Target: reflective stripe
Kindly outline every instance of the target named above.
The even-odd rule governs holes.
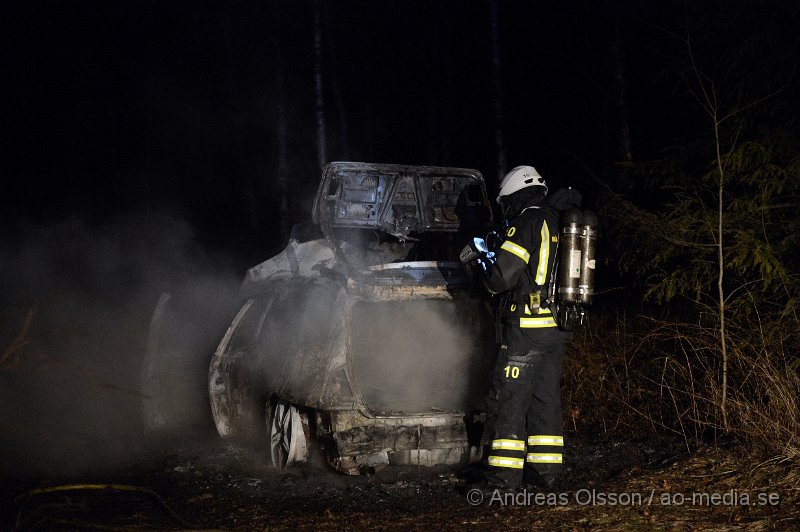
[[[550,310],[548,310],[540,308],[539,313],[538,311],[537,316],[551,316],[552,314]],[[526,304],[524,308],[524,313],[528,315],[532,315],[532,313],[528,305]],[[515,310],[515,307],[510,310]],[[512,305],[513,308],[516,305]]]
[[[551,315],[547,317],[535,318],[530,318],[520,317],[520,328],[537,328],[556,327],[557,325],[555,321]]]
[[[545,282],[548,269],[550,242],[550,234],[547,222],[544,219],[541,231],[541,240],[538,265],[535,279],[535,283],[539,286],[543,286]]]
[[[493,449],[514,450],[525,451],[525,442],[522,440],[498,439],[492,441],[491,448]]]
[[[562,454],[540,453],[528,453],[526,459],[529,463],[533,462],[538,463],[562,463]]]
[[[529,252],[524,248],[510,241],[506,240],[501,246],[501,248],[517,256],[523,260],[526,264],[529,262],[530,256]]]
[[[517,469],[522,469],[524,466],[524,460],[521,458],[514,458],[495,456],[488,456],[488,465],[497,467],[501,467]]]
[[[527,443],[531,446],[540,445],[559,446],[563,446],[563,437],[561,436],[533,435],[535,436],[528,436]]]

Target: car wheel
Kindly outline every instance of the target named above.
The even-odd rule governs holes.
[[[278,400],[268,401],[266,418],[269,439],[271,463],[275,467],[282,470],[296,463],[305,463],[308,459],[308,448],[306,432],[309,425],[304,420],[304,415],[294,406],[284,401]]]

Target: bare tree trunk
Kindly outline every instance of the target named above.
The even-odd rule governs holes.
[[[727,409],[728,367],[728,355],[726,337],[725,306],[725,293],[723,285],[724,271],[723,214],[723,201],[724,181],[725,175],[720,147],[719,128],[720,124],[715,107],[713,115],[716,153],[716,158],[719,174],[718,197],[718,240],[717,244],[718,258],[718,283],[719,332],[722,358],[722,388],[720,406],[724,430],[728,433],[729,427]]]
[[[429,132],[428,147],[428,158],[430,163],[446,166],[451,160],[450,148],[452,144],[450,123],[449,119],[452,114],[453,97],[452,90],[452,71],[451,26],[449,20],[450,13],[446,7],[440,5],[436,16],[430,15],[429,20],[428,31],[432,35],[431,52],[431,64],[436,73],[440,73],[445,82],[441,84],[441,88],[433,93],[428,100],[428,128]]]
[[[725,273],[723,227],[724,213],[724,205],[723,198],[725,175],[725,165],[723,160],[720,135],[720,126],[726,119],[735,115],[736,111],[720,119],[718,97],[713,81],[704,82],[705,77],[696,64],[689,39],[687,39],[690,60],[702,94],[702,99],[698,98],[711,119],[713,125],[716,163],[719,174],[717,214],[716,243],[718,259],[717,293],[719,316],[718,329],[722,362],[722,375],[720,405],[720,411],[723,423],[723,428],[727,433],[729,429],[729,423],[727,413],[728,365],[727,334],[725,316],[725,292],[723,282]],[[730,148],[729,154],[734,150],[735,139]]]
[[[617,117],[618,142],[617,155],[617,165],[623,168],[629,168],[633,160],[632,151],[632,145],[627,97],[623,47],[622,47],[619,15],[615,23],[615,38],[613,42],[611,52],[612,74],[612,85]]]
[[[275,68],[276,118],[277,156],[277,178],[278,192],[279,234],[282,243],[288,242],[292,223],[290,211],[288,156],[288,125],[286,108],[285,83],[283,72],[283,52],[277,24],[272,27]]]
[[[337,50],[337,42],[335,38],[336,28],[328,32],[327,49],[328,64],[332,66],[330,70],[330,75],[332,91],[337,113],[339,137],[338,143],[334,143],[334,153],[333,157],[341,157],[342,160],[349,160],[349,137],[348,130],[347,113],[342,94],[339,72],[337,68],[338,63],[336,54]],[[338,144],[339,150],[335,151]]]
[[[497,178],[499,182],[506,172],[507,165],[503,127],[504,118],[503,107],[503,101],[501,77],[501,57],[499,28],[498,5],[498,0],[491,0],[490,7],[491,36],[493,69],[494,107],[495,131],[495,145],[497,160]]]
[[[322,8],[319,0],[314,0],[314,60],[315,102],[317,133],[318,163],[320,172],[327,162],[327,152],[326,129],[325,113],[323,91],[322,58],[323,58],[322,47]]]

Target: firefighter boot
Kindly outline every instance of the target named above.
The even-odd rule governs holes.
[[[469,467],[462,471],[463,476],[467,482],[467,484],[491,488],[508,489],[515,489],[521,487],[523,478],[522,471],[518,469],[501,468],[483,464],[477,467]]]
[[[486,468],[484,476],[484,485],[490,488],[509,489],[515,489],[521,487],[523,478],[522,471],[518,469],[513,469],[494,467],[490,466]]]
[[[561,476],[562,464],[540,464],[535,467],[529,466],[525,467],[523,477],[523,483],[527,485],[532,485],[542,489],[548,490],[552,489]]]

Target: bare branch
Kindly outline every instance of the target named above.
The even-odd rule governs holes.
[[[35,313],[35,308],[31,308],[26,314],[19,332],[12,342],[5,348],[0,356],[0,368],[13,356],[29,343],[28,335],[33,317]]]
[[[788,87],[793,78],[797,68],[797,64],[795,64],[791,73],[785,83],[779,88],[767,95],[741,107],[732,111],[719,120],[719,124],[726,120],[762,103],[776,96]]]

